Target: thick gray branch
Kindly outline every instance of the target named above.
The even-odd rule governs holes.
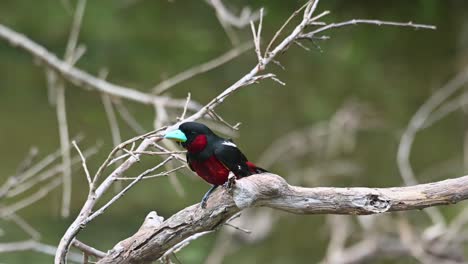
[[[4,39],[14,46],[24,50],[31,54],[37,59],[69,81],[78,86],[82,86],[92,88],[98,91],[117,97],[150,105],[159,104],[170,107],[183,108],[185,104],[185,100],[172,98],[163,96],[156,96],[139,91],[134,89],[113,84],[103,80],[70,65],[65,61],[61,60],[45,48],[31,40],[25,36],[10,29],[0,23],[0,39]],[[202,106],[192,102],[188,105],[188,109],[196,111]]]
[[[198,204],[183,209],[159,225],[139,231],[131,237],[119,243],[102,259],[97,263],[149,263],[161,257],[165,252],[178,243],[197,233],[214,229],[227,220],[234,214],[247,207],[268,207],[299,214],[373,214],[394,211],[413,210],[427,207],[454,203],[468,199],[468,176],[431,183],[405,187],[383,188],[342,188],[326,187],[306,188],[289,185],[284,179],[277,175],[271,174],[260,174],[238,180],[232,190],[232,196],[226,189],[220,189],[211,197],[205,210],[201,209]]]

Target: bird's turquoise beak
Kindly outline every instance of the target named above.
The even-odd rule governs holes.
[[[169,139],[180,142],[185,142],[187,141],[187,137],[186,136],[182,131],[178,129],[179,130],[174,130],[169,132],[165,134],[164,138]]]

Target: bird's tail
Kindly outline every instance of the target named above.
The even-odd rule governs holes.
[[[248,164],[249,169],[252,173],[253,174],[267,173],[268,171],[262,168],[255,165],[254,163],[247,161],[247,166]]]

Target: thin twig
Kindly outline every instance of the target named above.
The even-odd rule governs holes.
[[[72,188],[71,163],[70,142],[68,125],[65,98],[65,85],[62,79],[58,79],[54,84],[56,93],[56,107],[59,130],[59,134],[63,165],[63,185],[62,200],[61,213],[62,217],[69,217]],[[74,15],[71,29],[64,57],[65,62],[72,67],[74,59],[75,49],[77,45],[79,33],[81,28],[82,19],[84,14],[86,4],[86,0],[79,0],[77,4]]]
[[[228,62],[242,54],[253,47],[251,43],[244,43],[217,57],[209,61],[186,70],[168,79],[163,81],[152,88],[153,92],[156,94],[161,94],[165,92],[172,87],[176,85],[197,75],[207,72],[224,64]]]
[[[51,178],[62,172],[62,168],[63,164],[58,164],[36,175],[36,177],[24,182],[17,185],[9,191],[6,195],[7,198],[10,198],[19,195],[36,186],[40,183],[46,181]],[[100,147],[100,145],[97,145],[84,151],[83,154],[85,158],[90,156],[95,155]],[[71,164],[72,166],[76,164],[82,160],[79,156],[72,157]]]
[[[240,40],[236,33],[233,29],[231,25],[223,19],[223,17],[219,14],[221,13],[216,12],[216,17],[220,23],[230,41],[233,46],[234,46],[238,45]]]
[[[31,147],[28,152],[26,156],[23,160],[19,165],[16,171],[16,175],[15,176],[24,172],[31,167],[33,162],[37,156],[39,152],[38,148],[36,147]]]
[[[252,13],[248,7],[244,8],[239,16],[232,14],[232,12],[225,7],[221,0],[206,0],[207,3],[214,8],[218,16],[226,23],[239,29],[248,26],[250,21],[255,21],[259,19],[260,15],[258,11],[253,12]]]
[[[61,213],[62,217],[68,217],[69,215],[70,206],[72,191],[71,168],[70,146],[69,143],[69,134],[67,118],[65,102],[65,88],[62,81],[58,81],[62,83],[56,86],[56,108],[59,130],[59,136],[60,140],[61,152],[63,164],[62,168],[63,170],[63,182],[62,200]]]
[[[72,144],[77,151],[80,157],[82,162],[82,166],[85,172],[86,176],[89,186],[90,190],[94,189],[93,188],[92,185],[93,183],[91,179],[91,177],[89,171],[87,167],[86,160],[78,146],[75,141],[72,141]]]
[[[371,24],[381,26],[383,25],[388,26],[407,27],[411,27],[417,29],[431,29],[435,31],[436,27],[432,25],[420,24],[415,24],[412,22],[403,23],[390,21],[373,20],[365,19],[352,19],[352,20],[336,23],[332,23],[310,32],[305,34],[301,34],[298,38],[311,38],[318,33],[334,28],[360,24]]]
[[[55,255],[57,248],[53,246],[42,243],[36,241],[31,239],[32,240],[27,240],[15,242],[4,243],[0,243],[0,253],[15,252],[25,251],[30,250],[42,253],[49,255]],[[75,262],[80,263],[82,259],[80,254],[75,253],[70,251],[69,256],[70,260]]]
[[[135,151],[132,153],[137,154],[139,154],[155,156],[165,155],[180,154],[185,154],[187,151],[153,151]]]
[[[167,171],[152,175],[145,176],[141,179],[143,180],[146,179],[155,178],[165,176],[171,175],[170,174],[179,170],[187,167],[187,165],[182,165],[180,166],[175,168]],[[135,180],[139,177],[118,177],[120,178],[116,178],[116,180]]]
[[[228,226],[240,231],[245,233],[247,234],[251,234],[252,232],[251,230],[245,229],[240,227],[227,222],[223,224],[227,226]]]
[[[173,159],[172,157],[169,157],[154,167],[146,170],[137,177],[128,185],[112,198],[104,205],[100,208],[97,210],[86,219],[85,223],[91,221],[96,217],[100,215],[109,207],[116,201],[120,198],[132,187],[140,181],[143,177],[165,165],[165,164]]]
[[[39,231],[38,231],[32,226],[24,219],[18,215],[14,213],[11,213],[5,217],[8,220],[13,222],[19,227],[33,239],[35,240],[39,240],[41,237],[41,235]]]
[[[121,100],[115,100],[118,102],[114,102],[114,106],[115,106],[117,111],[122,119],[136,134],[142,134],[146,131],[143,127],[130,112]]]
[[[40,45],[34,42],[25,36],[14,31],[5,26],[0,24],[0,37],[16,47],[24,50],[34,56],[39,62],[43,62],[46,66],[54,71],[78,87],[87,87],[92,88],[100,92],[103,92],[113,96],[145,104],[152,105],[156,103],[159,103],[171,108],[184,108],[185,100],[179,99],[175,99],[164,96],[157,96],[141,92],[132,88],[116,85],[102,80],[86,72],[75,67],[70,66],[67,62],[63,61]],[[192,101],[188,108],[192,111],[197,111],[202,107],[197,103]]]
[[[75,239],[72,244],[75,247],[79,249],[84,253],[88,255],[94,256],[98,258],[102,258],[107,254],[95,248],[85,244],[82,242],[76,239]]]
[[[262,68],[263,70],[263,58],[261,54],[261,35],[263,20],[263,8],[261,8],[260,11],[260,19],[259,23],[258,28],[256,31],[254,23],[252,20],[250,23],[253,36],[253,40],[255,48],[255,52],[257,56],[258,64],[261,70]]]
[[[39,174],[39,172],[54,162],[60,157],[61,154],[60,149],[48,155],[34,165],[29,168],[25,171],[18,175],[9,178],[0,188],[0,198],[6,195],[10,189],[26,181]],[[78,136],[73,139],[81,142],[82,136]]]
[[[218,114],[213,110],[209,112],[214,118],[215,119],[223,124],[227,127],[235,131],[238,131],[241,124],[240,122],[239,122],[234,125],[232,125],[226,121]]]
[[[177,119],[179,120],[183,120],[185,117],[187,111],[187,107],[190,101],[191,97],[191,93],[188,93],[185,106],[183,110],[182,115]]]
[[[294,12],[293,13],[283,24],[276,32],[275,34],[268,44],[264,54],[264,57],[267,57],[270,50],[270,49],[275,41],[279,36],[284,29],[294,17],[296,17],[305,7],[309,5],[309,2],[306,3]]]
[[[129,155],[132,156],[135,160],[140,161],[140,158],[132,151],[128,150],[125,148],[121,149]]]
[[[451,80],[445,85],[434,93],[418,110],[413,116],[409,122],[407,127],[402,136],[398,147],[397,158],[397,164],[402,178],[406,185],[413,185],[417,183],[410,161],[410,152],[416,135],[424,126],[424,125],[436,108],[462,87],[468,82],[468,71],[465,71],[458,74],[455,78]],[[445,225],[444,217],[435,209],[426,210],[426,211],[433,222]]]
[[[111,133],[113,145],[117,145],[121,143],[122,142],[121,135],[118,123],[113,106],[112,100],[110,96],[108,94],[102,93],[101,95],[102,103],[103,103],[108,122]]]
[[[33,204],[39,200],[43,198],[52,190],[57,187],[62,183],[62,178],[58,178],[53,181],[39,189],[38,191],[23,199],[11,205],[1,208],[0,215],[0,216],[4,217],[16,212],[24,208]]]
[[[214,232],[214,230],[209,230],[211,231],[204,231],[193,235],[189,237],[177,244],[173,247],[166,251],[164,255],[160,257],[163,259],[174,253],[176,253],[188,245],[193,241],[207,234]]]

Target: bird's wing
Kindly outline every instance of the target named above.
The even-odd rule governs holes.
[[[187,151],[186,156],[186,160],[189,167],[192,171],[195,171],[192,166],[191,163],[191,161],[189,153]]]
[[[225,166],[237,176],[240,177],[248,176],[252,174],[249,169],[247,165],[247,159],[241,151],[237,147],[232,141],[226,141],[222,141],[215,147],[214,152],[217,159]]]

